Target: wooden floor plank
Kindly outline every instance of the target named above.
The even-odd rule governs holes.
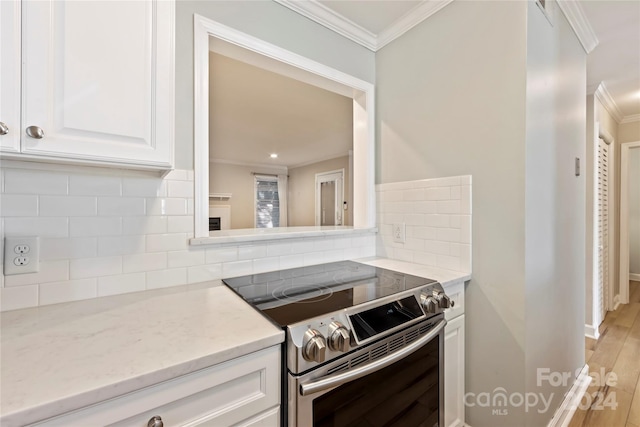
[[[629,332],[629,328],[622,326],[613,324],[608,327],[599,339],[593,354],[590,359],[590,362],[594,362],[610,371],[613,367],[620,351]]]
[[[636,281],[630,281],[629,292],[629,297],[630,295],[629,301],[632,302],[640,303],[640,282]]]
[[[628,419],[628,422],[637,426],[640,426],[640,380],[636,385],[636,387],[631,406]]]
[[[628,337],[625,341],[614,366],[613,371],[617,376],[617,383],[616,387],[621,389],[629,393],[633,394],[640,375],[640,340]]]
[[[631,404],[632,398],[631,394],[617,388],[611,387],[606,390],[604,396],[604,401],[597,398],[594,399],[594,403],[590,411],[590,416],[585,425],[587,427],[610,427],[623,426],[626,424]],[[608,406],[608,403],[613,403],[615,406]]]
[[[640,312],[640,303],[630,303],[622,306],[618,316],[614,322],[614,325],[624,326],[627,327],[631,327],[635,321],[637,317]]]

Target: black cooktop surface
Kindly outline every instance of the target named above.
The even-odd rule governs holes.
[[[330,263],[239,277],[223,279],[223,282],[277,323],[283,327],[308,319],[384,297],[400,292],[435,282],[434,280],[401,273],[351,261],[341,261]]]

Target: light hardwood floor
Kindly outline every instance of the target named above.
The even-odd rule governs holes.
[[[609,376],[609,381],[593,381],[582,401],[584,407],[591,396],[592,405],[587,409],[578,409],[568,427],[640,427],[640,282],[630,281],[630,304],[622,305],[615,311],[607,313],[604,321],[600,327],[600,336],[598,340],[586,339],[586,354],[585,359],[592,377],[597,380],[600,373],[604,371],[605,375],[615,374],[617,378]],[[599,398],[592,398],[599,395]]]

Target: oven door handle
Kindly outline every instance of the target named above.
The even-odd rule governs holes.
[[[344,384],[380,370],[396,362],[418,350],[441,332],[447,323],[444,318],[434,326],[435,327],[422,337],[400,350],[368,364],[345,372],[320,378],[300,385],[300,393],[303,397],[309,395]]]

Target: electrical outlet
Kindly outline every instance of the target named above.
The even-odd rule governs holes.
[[[34,273],[39,271],[39,237],[6,237],[4,244],[4,275],[10,275],[30,273]]]
[[[400,223],[398,224],[393,224],[392,228],[393,236],[393,241],[397,243],[405,243],[405,225],[404,223]]]

